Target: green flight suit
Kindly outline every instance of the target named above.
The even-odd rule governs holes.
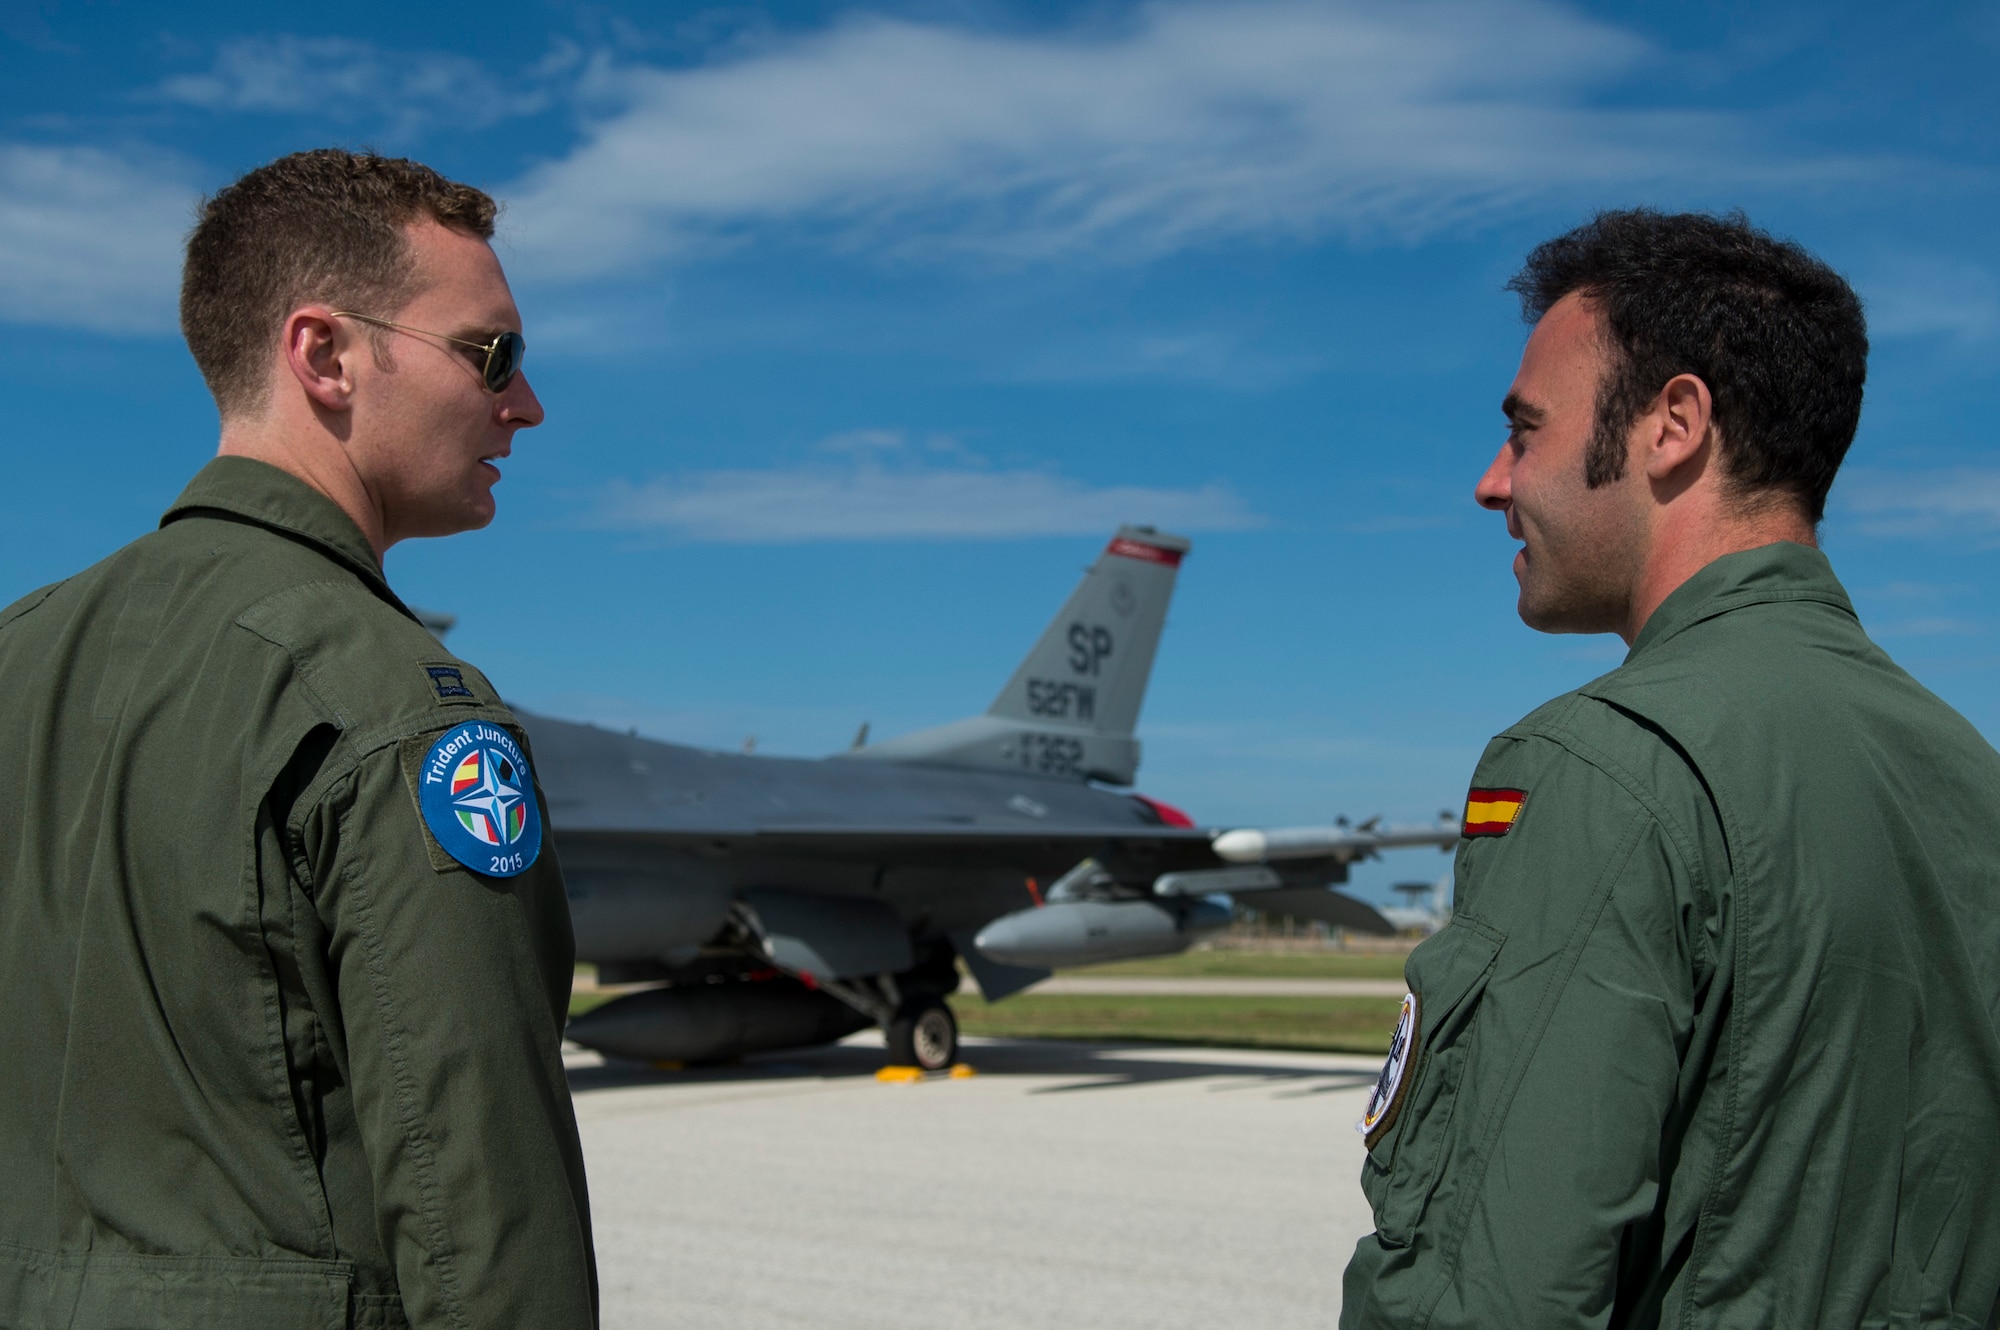
[[[448,858],[421,819],[411,776],[432,738],[463,721],[515,724],[483,675],[447,653],[392,594],[363,535],[335,505],[283,471],[244,458],[219,458],[199,472],[153,534],[0,614],[0,1327],[174,1327],[337,1330],[345,1326],[585,1328],[595,1323],[595,1278],[582,1155],[559,1052],[575,946],[554,849],[515,877],[481,877]],[[467,585],[505,587],[504,569],[488,569]]]
[[[1472,781],[1483,824],[1456,852],[1457,913],[1407,962],[1419,1027],[1395,1102],[1370,1137],[1362,1181],[1378,1222],[1346,1269],[1342,1327],[1975,1327],[1994,1324],[2000,1270],[2000,757],[1966,721],[1915,682],[1868,640],[1823,555],[1784,542],[1718,559],[1673,593],[1650,618],[1621,668],[1539,709],[1489,744]]]

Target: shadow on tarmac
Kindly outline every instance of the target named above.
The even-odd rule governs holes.
[[[1066,1083],[1033,1088],[1029,1094],[1060,1094],[1215,1078],[1217,1090],[1285,1084],[1292,1095],[1330,1093],[1373,1084],[1377,1070],[1306,1066],[1259,1058],[1263,1050],[1233,1050],[1229,1059],[1207,1057],[1208,1049],[1176,1047],[1171,1056],[1159,1045],[1048,1040],[991,1040],[965,1047],[961,1057],[983,1077],[1063,1077]],[[885,1062],[882,1048],[868,1044],[836,1045],[750,1056],[735,1062],[664,1070],[636,1061],[608,1059],[601,1065],[570,1067],[567,1076],[573,1093],[643,1086],[682,1085],[721,1085],[813,1079],[825,1081],[871,1080]]]

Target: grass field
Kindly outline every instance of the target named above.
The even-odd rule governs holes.
[[[1155,1042],[1198,1045],[1370,1053],[1384,1053],[1401,1006],[1397,999],[1372,998],[1157,996],[1115,997],[1023,994],[988,1005],[969,984],[950,1000],[964,1033],[1003,1037]],[[577,1017],[617,995],[584,988],[571,996],[569,1015]]]
[[[969,979],[951,1001],[964,1033],[1005,1037],[1156,1042],[1201,1045],[1369,1053],[1384,1053],[1401,1004],[1394,998],[1258,997],[1183,995],[1115,997],[1026,993],[993,1005],[985,1002]],[[1063,972],[1084,976],[1148,978],[1401,979],[1405,957],[1354,953],[1208,950]],[[578,1016],[616,995],[581,986],[571,997],[570,1016]],[[578,975],[580,985],[594,981],[594,972],[585,966]]]
[[[1173,956],[1144,959],[1063,971],[1076,976],[1201,978],[1214,977],[1322,979],[1403,979],[1405,956],[1396,954],[1385,955],[1329,951],[1299,952],[1227,950],[1197,950]]]
[[[569,1001],[568,1014],[573,1019],[620,995],[620,990],[606,991],[594,988],[574,988]]]
[[[973,992],[963,991],[951,1000],[963,1033],[1007,1037],[1160,1042],[1164,1043],[1385,1054],[1401,1003],[1391,998],[1230,997],[1186,996],[1109,997],[1026,994],[988,1005]]]
[[[1260,998],[1185,996],[1108,997],[1024,994],[990,1005],[969,985],[950,1000],[964,1033],[1003,1037],[1155,1042],[1230,1047],[1263,1047],[1313,1051],[1384,1053],[1401,1005],[1395,998]],[[617,995],[585,988],[572,994],[569,1015],[579,1016]]]

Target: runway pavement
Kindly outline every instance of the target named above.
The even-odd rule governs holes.
[[[1354,1128],[1380,1059],[1335,1055],[1004,1040],[968,1040],[964,1058],[979,1075],[899,1086],[874,1079],[884,1055],[873,1032],[833,1047],[748,1060],[739,1066],[674,1073],[612,1063],[573,1048],[567,1056],[589,1169],[606,1330],[669,1326],[867,1330],[1028,1327],[1325,1327],[1337,1319],[1340,1275],[1355,1241],[1373,1227],[1357,1182],[1363,1149]]]

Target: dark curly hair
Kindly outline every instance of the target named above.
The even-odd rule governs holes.
[[[1868,345],[1862,304],[1844,279],[1802,247],[1754,228],[1740,211],[1724,216],[1636,209],[1600,212],[1588,223],[1536,247],[1507,287],[1520,295],[1525,320],[1536,323],[1562,297],[1579,292],[1601,313],[1615,363],[1598,393],[1595,428],[1586,456],[1586,482],[1594,488],[1623,475],[1628,428],[1672,377],[1692,373],[1709,386],[1725,479],[1735,497],[1752,504],[1772,493],[1791,497],[1815,525],[1857,426],[1862,403]]]
[[[414,269],[404,232],[409,223],[426,219],[490,240],[497,207],[492,197],[413,161],[330,148],[295,153],[255,169],[205,201],[187,243],[180,302],[181,325],[187,344],[225,419],[259,410],[267,395],[269,350],[285,318],[303,303],[320,302],[392,314],[410,299]]]

